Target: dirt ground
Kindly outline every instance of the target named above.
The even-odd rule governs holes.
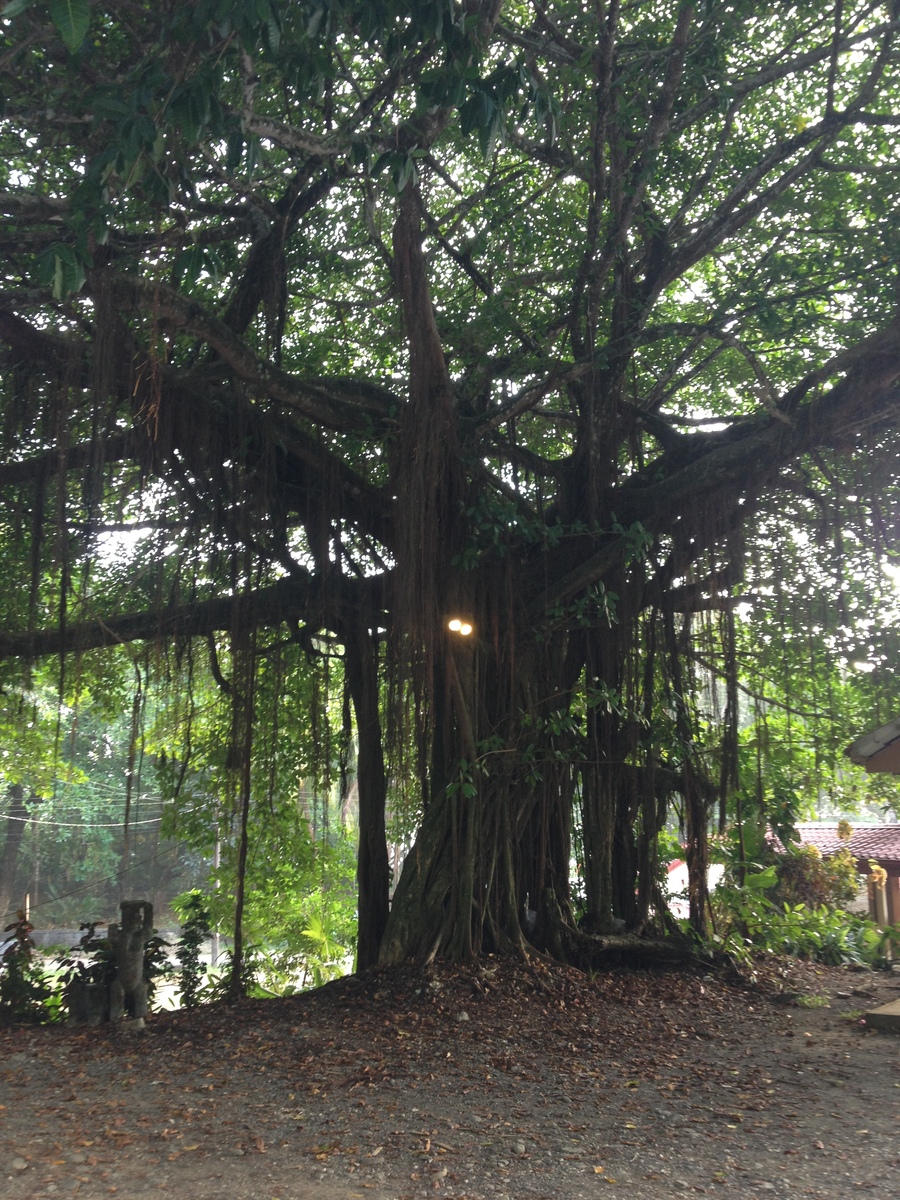
[[[366,974],[299,997],[154,1015],[143,1032],[33,1028],[0,1031],[0,1195],[15,1200],[67,1196],[124,1200],[306,1200],[410,1200],[436,1196],[456,1200],[586,1200],[619,1194],[655,1200],[697,1194],[767,1200],[771,1197],[894,1200],[900,1193],[900,1037],[865,1029],[861,1012],[900,997],[900,976],[770,963],[755,984],[693,972],[613,972],[590,979],[565,969],[489,962],[480,970],[437,969]]]

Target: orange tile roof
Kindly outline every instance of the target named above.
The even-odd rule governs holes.
[[[868,866],[868,859],[874,859],[887,869],[894,868],[900,872],[900,823],[886,824],[856,824],[851,821],[852,835],[848,843],[842,842],[837,833],[838,824],[801,824],[795,827],[803,845],[815,845],[826,858],[835,853],[845,844],[849,844],[849,848],[855,857],[861,861],[864,869]]]

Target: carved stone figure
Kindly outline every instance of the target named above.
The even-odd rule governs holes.
[[[146,901],[121,901],[121,923],[110,925],[108,935],[113,957],[114,973],[110,986],[109,1005],[109,1018],[113,1021],[122,1020],[127,1015],[142,1023],[147,1014],[148,1004],[147,982],[144,978],[144,950],[153,933],[153,905]]]

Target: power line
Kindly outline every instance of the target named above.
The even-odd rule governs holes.
[[[97,878],[59,895],[31,906],[31,912],[91,890],[103,884],[108,883],[127,875],[138,868],[159,861],[162,857],[176,855],[180,849],[180,843],[175,843],[162,852],[158,851],[148,858],[139,861],[106,876]],[[5,915],[16,912],[16,909],[9,909]]]
[[[7,814],[5,820],[18,821],[24,824],[34,824],[58,827],[89,829],[106,828],[120,828],[124,827],[124,820],[112,823],[86,823],[64,822],[45,820],[33,817],[19,817]],[[137,821],[129,821],[128,826],[156,824],[162,820],[162,814],[159,817]]]

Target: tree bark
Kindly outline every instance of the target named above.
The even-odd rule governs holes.
[[[388,860],[385,819],[387,782],[382,743],[379,676],[374,634],[357,621],[344,629],[346,677],[355,712],[358,738],[357,774],[359,806],[357,970],[376,964],[389,913],[390,866]]]
[[[233,1000],[245,995],[246,959],[243,932],[243,919],[246,896],[246,874],[249,846],[249,817],[252,798],[252,759],[256,672],[254,632],[243,624],[240,604],[234,608],[234,626],[231,639],[233,668],[232,689],[233,719],[229,766],[234,773],[238,803],[238,833],[232,963],[228,986],[229,995]]]
[[[6,835],[0,867],[0,928],[8,924],[10,913],[14,914],[18,906],[13,903],[13,892],[19,853],[29,812],[24,800],[25,788],[20,784],[11,784],[8,789],[8,795],[10,807],[6,822]]]

